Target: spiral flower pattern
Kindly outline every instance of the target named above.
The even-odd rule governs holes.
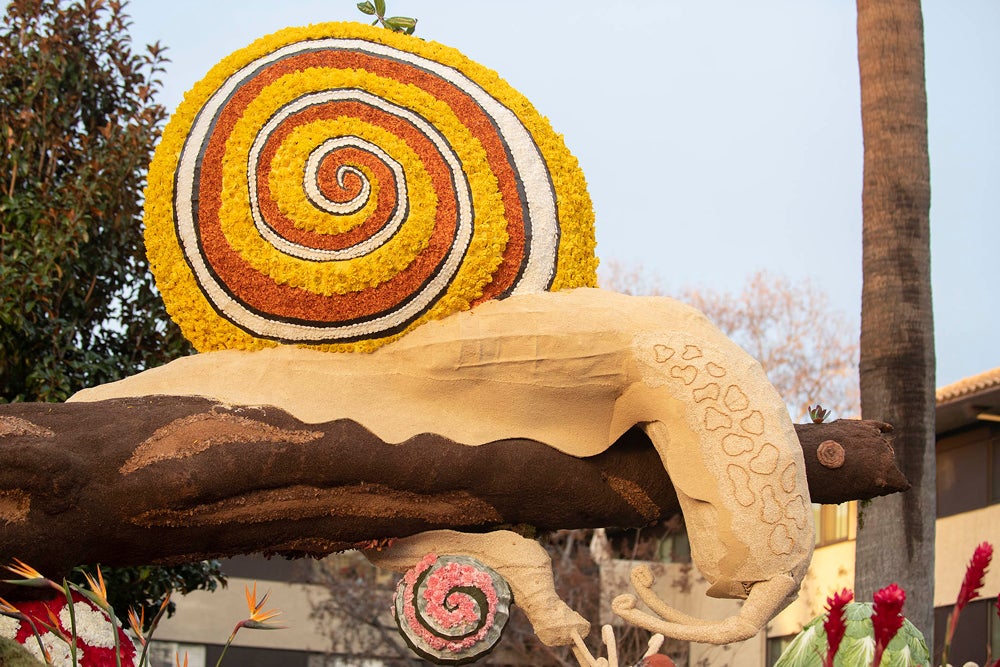
[[[198,349],[253,348],[280,343],[305,344],[333,350],[370,350],[421,323],[491,299],[513,294],[595,284],[593,216],[582,173],[562,142],[530,104],[493,73],[446,47],[360,24],[325,24],[275,33],[228,57],[191,91],[167,127],[150,169],[146,211],[147,245],[151,266],[171,315]]]
[[[438,664],[462,664],[479,659],[494,648],[506,624],[512,597],[508,584],[496,572],[475,559],[462,556],[441,556],[429,554],[400,580],[395,594],[394,607],[397,625],[408,643],[418,654]]]

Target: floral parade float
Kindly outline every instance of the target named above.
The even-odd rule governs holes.
[[[548,555],[530,534],[565,528],[645,526],[684,513],[695,563],[711,585],[710,596],[747,599],[739,615],[717,621],[689,618],[655,596],[647,569],[632,575],[637,596],[619,595],[612,609],[629,623],[678,639],[723,644],[750,637],[795,597],[813,551],[812,502],[836,503],[902,491],[908,485],[894,465],[888,426],[871,420],[795,425],[758,364],[696,311],[671,299],[627,296],[597,289],[593,214],[583,175],[561,139],[525,99],[495,74],[446,46],[366,25],[334,23],[279,31],[222,60],[190,91],[166,127],[150,169],[145,211],[147,254],[168,311],[200,353],[76,395],[64,404],[0,405],[0,562],[18,558],[52,574],[89,561],[115,565],[180,562],[254,552],[313,557],[359,547],[376,565],[405,573],[397,600],[398,624],[412,646],[428,660],[457,664],[475,659],[496,644],[510,600],[522,607],[543,643],[581,646],[590,624],[557,598]]]

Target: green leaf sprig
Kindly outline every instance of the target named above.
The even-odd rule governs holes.
[[[377,25],[381,24],[384,28],[409,35],[413,34],[415,30],[417,22],[415,18],[399,16],[385,18],[386,10],[385,0],[374,0],[374,2],[367,0],[357,3],[357,8],[363,13],[367,15],[376,17],[371,25]]]

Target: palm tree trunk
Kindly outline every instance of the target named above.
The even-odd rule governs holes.
[[[856,597],[870,600],[873,591],[897,581],[908,593],[904,614],[933,642],[935,507],[935,365],[930,274],[929,223],[930,188],[922,14],[919,0],[858,0],[858,40],[864,145],[863,228],[863,281],[860,361],[862,416],[893,423],[897,433],[894,445],[901,468],[913,486],[908,492],[874,500],[865,510],[857,544]]]

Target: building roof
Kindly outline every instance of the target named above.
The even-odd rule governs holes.
[[[936,394],[936,401],[938,405],[961,399],[983,391],[1000,387],[1000,367],[971,376],[937,389]]]
[[[1000,421],[1000,367],[966,378],[938,389],[936,393],[936,431],[939,436],[949,431],[978,423],[984,420],[995,422]]]

